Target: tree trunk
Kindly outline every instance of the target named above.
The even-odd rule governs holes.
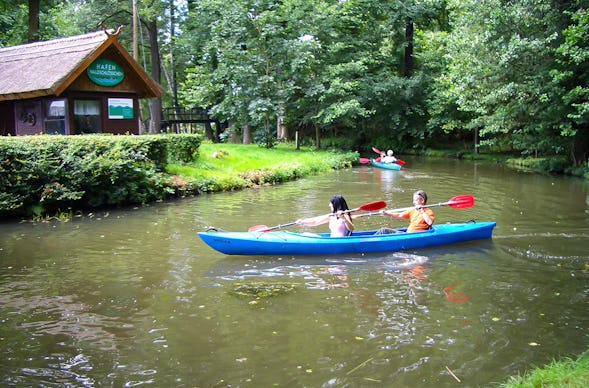
[[[250,144],[252,143],[252,139],[251,128],[248,123],[243,128],[243,144]]]
[[[237,144],[241,143],[241,140],[237,132],[235,131],[231,131],[231,135],[229,137],[229,143],[233,144]]]
[[[212,130],[211,124],[210,122],[206,122],[205,124],[204,122],[205,132],[205,137],[211,141],[213,141],[214,143],[215,137]]]
[[[287,140],[286,129],[284,125],[284,117],[280,115],[277,116],[277,121],[276,125],[277,129],[277,139],[278,141]]]
[[[584,164],[588,160],[589,154],[589,128],[585,127],[580,127],[576,129],[576,134],[573,140],[573,161],[576,166],[580,166]]]
[[[28,15],[28,42],[35,42],[39,41],[39,22],[40,4],[40,0],[28,0],[28,7],[29,10]]]
[[[413,73],[413,52],[414,30],[414,24],[412,18],[407,18],[406,27],[406,31],[405,38],[406,36],[405,58],[405,77],[410,78]]]
[[[132,5],[132,11],[133,15],[132,16],[133,19],[132,23],[133,35],[132,39],[133,59],[138,62],[139,58],[138,45],[138,27],[139,29],[138,20],[138,13],[137,0],[133,0]]]
[[[317,149],[321,149],[321,145],[320,143],[321,139],[320,132],[320,127],[316,124],[314,124],[315,128],[316,143],[316,147]]]
[[[278,111],[276,123],[277,135],[277,140],[280,141],[282,140],[287,141],[289,140],[288,132],[286,126],[284,125],[284,121],[285,109],[284,105],[280,104],[278,107]]]
[[[152,78],[159,84],[161,83],[161,78],[160,67],[161,69],[159,50],[157,35],[157,20],[152,20],[147,22],[147,27],[150,45],[151,71]],[[156,133],[160,132],[161,122],[161,115],[162,107],[160,98],[152,98],[151,110],[150,114],[151,118],[150,128],[149,133]]]
[[[176,76],[175,61],[175,36],[175,9],[174,0],[169,0],[170,16],[170,62],[172,82],[172,93],[173,105],[177,106],[178,104]]]

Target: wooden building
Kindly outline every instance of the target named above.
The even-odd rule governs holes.
[[[0,48],[0,135],[64,134],[68,135],[90,133],[139,134],[140,123],[139,110],[139,98],[161,97],[161,87],[147,74],[118,41],[117,34],[110,31],[98,31],[77,36],[4,48]]]

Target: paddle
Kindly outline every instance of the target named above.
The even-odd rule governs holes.
[[[371,159],[365,158],[359,158],[359,162],[362,164],[369,164],[371,161]],[[380,162],[380,159],[382,158],[378,157],[380,158],[372,159],[376,162]]]
[[[382,209],[386,207],[386,202],[382,201],[377,201],[375,202],[368,203],[356,208],[346,211],[348,213],[359,211],[374,211]],[[269,227],[265,225],[258,225],[248,228],[248,232],[265,232],[297,224],[296,220],[295,222],[292,222]]]
[[[382,156],[382,155],[386,154],[375,147],[372,147],[372,150],[376,153]]]
[[[384,153],[375,147],[372,147],[372,150],[376,153],[380,155],[386,154]],[[402,160],[397,158],[397,161],[394,163],[400,164],[398,165],[404,166],[405,164],[406,163]]]
[[[456,209],[468,208],[474,206],[474,197],[471,195],[460,195],[458,196],[452,197],[449,201],[441,203],[426,205],[423,207],[428,207],[449,206]],[[398,213],[415,208],[414,206],[402,208],[387,210],[387,212],[392,213]],[[368,216],[377,215],[382,215],[382,212],[372,212],[359,215],[356,215],[352,217],[354,219]]]

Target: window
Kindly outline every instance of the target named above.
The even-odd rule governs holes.
[[[102,133],[101,122],[101,114],[100,116],[101,107],[100,100],[74,100],[74,129],[76,134],[95,133]]]
[[[67,101],[62,99],[60,100],[51,100],[46,103],[45,122],[45,133],[50,134],[65,134],[66,123]]]

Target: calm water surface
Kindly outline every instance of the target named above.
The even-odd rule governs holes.
[[[270,187],[211,195],[78,218],[69,223],[0,223],[0,384],[4,386],[43,386],[330,387],[383,386],[406,387],[490,387],[534,365],[542,365],[560,356],[574,357],[588,348],[589,324],[589,186],[584,180],[516,172],[495,165],[466,162],[408,159],[405,171],[383,171],[364,166]],[[274,225],[328,212],[328,198],[334,193],[344,193],[350,207],[385,199],[389,208],[410,206],[413,191],[422,187],[428,192],[430,204],[444,202],[456,195],[473,194],[477,203],[470,209],[435,208],[436,223],[497,220],[493,240],[403,252],[363,255],[307,257],[228,257],[206,247],[195,234],[207,227],[239,231],[258,224]],[[295,286],[295,292],[262,299],[234,295],[240,285],[282,283]],[[357,229],[405,225],[401,222],[376,216],[355,221]],[[326,231],[325,225],[308,231]]]

